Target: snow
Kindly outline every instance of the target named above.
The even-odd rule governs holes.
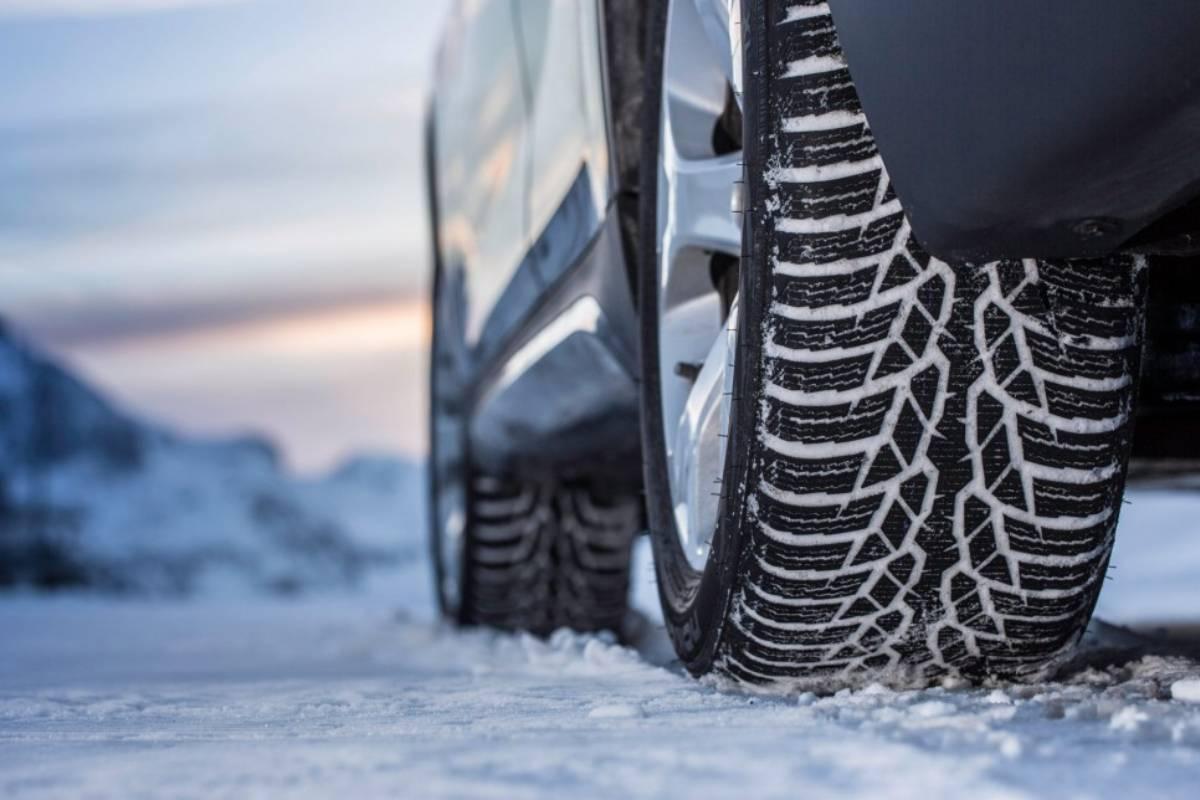
[[[12,594],[0,600],[0,795],[19,797],[384,797],[794,797],[984,798],[1145,796],[1191,798],[1200,779],[1200,664],[1182,654],[1186,641],[1095,625],[1076,663],[1055,682],[894,691],[878,684],[834,694],[769,697],[741,693],[682,674],[654,614],[646,553],[640,549],[636,595],[647,618],[630,648],[610,637],[559,632],[547,641],[483,631],[454,632],[434,620],[427,568],[417,559],[374,574],[364,589],[284,597],[210,592],[194,600],[113,599],[87,594]],[[1120,532],[1134,549],[1122,548],[1102,605],[1116,622],[1185,622],[1200,609],[1198,580],[1186,597],[1182,578],[1155,582],[1138,549],[1185,554],[1200,524],[1200,494],[1133,491]],[[1186,574],[1180,559],[1170,557],[1166,572]]]
[[[1175,490],[1135,488],[1127,492],[1120,520],[1109,575],[1096,612],[1103,618],[1118,622],[1151,621],[1162,623],[1193,622],[1200,623],[1200,489]]]
[[[1200,703],[1200,679],[1188,678],[1179,680],[1171,684],[1170,691],[1172,699],[1182,702]]]
[[[1159,797],[1190,797],[1200,766],[1200,707],[1164,700],[1163,687],[1200,677],[1194,662],[1149,654],[1084,670],[1059,684],[895,692],[877,686],[827,697],[770,698],[723,692],[609,640],[560,632],[548,641],[484,632],[456,633],[432,622],[421,607],[397,611],[392,603],[347,596],[238,604],[17,597],[0,604],[8,656],[0,662],[0,793],[19,797],[248,796],[597,797],[603,796],[838,797],[1038,796],[1049,785],[1067,796],[1114,796],[1154,786]],[[427,583],[412,573],[402,593],[412,602]]]

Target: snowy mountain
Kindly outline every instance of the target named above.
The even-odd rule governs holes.
[[[284,592],[354,584],[373,568],[392,566],[422,557],[423,478],[418,464],[379,456],[355,459],[323,479],[300,479],[283,472],[271,443],[253,437],[220,442],[189,439],[129,415],[0,324],[0,586],[83,587],[129,592],[184,593],[214,584]]]

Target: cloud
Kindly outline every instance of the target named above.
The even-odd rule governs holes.
[[[137,342],[203,334],[303,315],[315,315],[349,307],[366,306],[379,302],[418,304],[426,303],[424,288],[401,285],[382,277],[372,284],[364,281],[356,285],[306,291],[302,288],[284,291],[273,297],[260,294],[238,298],[228,296],[206,297],[168,297],[155,304],[145,303],[81,305],[69,303],[49,304],[35,317],[13,312],[8,315],[25,335],[31,335],[41,344],[55,348],[119,346]]]
[[[231,4],[245,0],[0,0],[0,16],[96,16],[178,10],[185,8]]]
[[[320,87],[306,95],[268,95],[257,101],[170,105],[137,113],[116,113],[0,129],[0,311],[42,342],[59,346],[153,336],[379,297],[411,297],[423,293],[427,263],[427,235],[416,108],[404,86],[364,81],[336,93]]]

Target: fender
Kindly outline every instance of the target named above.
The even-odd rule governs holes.
[[[1081,257],[1105,255],[1129,244],[1141,231],[1200,197],[1200,1],[1156,0],[1152,3],[1123,0],[1018,0],[967,2],[960,0],[829,0],[850,70],[882,156],[919,241],[934,255],[952,262],[1029,257]],[[1184,233],[1200,232],[1200,214],[1191,214]]]

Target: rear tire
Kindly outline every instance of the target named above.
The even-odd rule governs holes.
[[[608,496],[598,487],[585,482],[567,483],[502,480],[478,475],[473,479],[463,569],[462,623],[546,634],[563,627],[580,631],[621,630],[627,607],[632,538],[640,523],[640,510],[636,502],[619,496]]]
[[[818,0],[745,0],[743,137],[748,197],[740,275],[740,316],[733,403],[719,517],[707,564],[699,571],[684,558],[674,525],[662,423],[657,304],[642,302],[643,426],[648,502],[661,600],[675,647],[689,671],[782,688],[881,681],[918,684],[944,675],[1026,677],[1044,671],[1068,655],[1090,618],[1111,553],[1129,454],[1143,318],[1145,263],[1131,256],[1089,261],[1011,261],[951,267],[923,253],[893,192],[845,65],[828,8]],[[657,174],[666,1],[650,12],[643,175]],[[655,185],[642,181],[641,298],[653,298],[659,286]]]

